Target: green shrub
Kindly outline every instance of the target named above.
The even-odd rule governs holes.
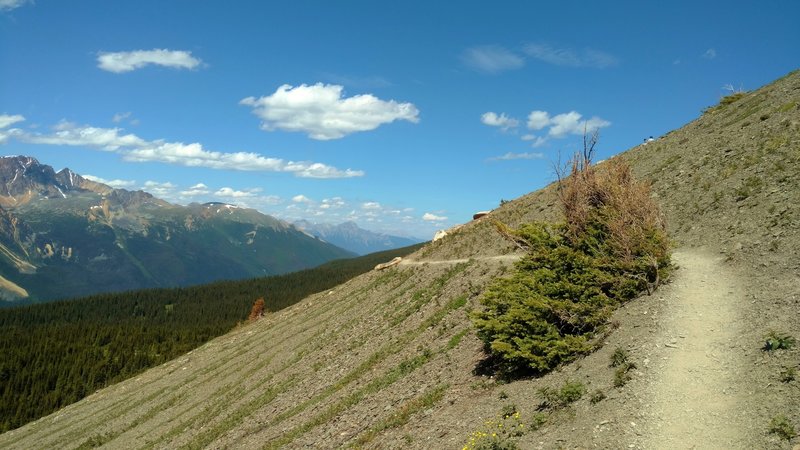
[[[508,405],[504,405],[501,411],[501,416],[502,414],[503,419],[506,419],[513,416],[518,413],[516,405],[512,404],[506,404]]]
[[[796,341],[794,338],[789,335],[784,333],[780,333],[773,330],[769,332],[765,338],[765,343],[762,349],[765,351],[772,351],[781,349],[785,349],[787,350],[791,348],[795,345]]]
[[[484,309],[472,313],[472,320],[498,372],[507,377],[532,373],[541,374],[594,349],[593,339],[606,323],[617,306],[658,285],[669,269],[669,245],[660,211],[651,198],[648,186],[635,181],[628,165],[616,159],[603,164],[600,169],[576,157],[569,177],[561,181],[560,196],[565,221],[559,224],[529,223],[514,231],[499,223],[497,228],[517,245],[528,249],[528,254],[520,260],[511,276],[494,280],[480,299]]]
[[[610,367],[616,367],[621,366],[628,362],[628,352],[620,347],[617,347],[612,354],[610,358]]]
[[[539,393],[542,399],[538,409],[555,409],[564,407],[580,399],[586,393],[586,388],[581,382],[572,382],[568,380],[564,384],[560,389],[555,389],[546,387],[539,390]]]
[[[532,417],[530,428],[535,431],[541,428],[548,422],[549,418],[549,414],[545,412],[536,412]]]
[[[796,434],[794,427],[789,421],[785,415],[780,415],[773,417],[769,424],[768,433],[775,434],[782,438],[786,440],[791,440]]]

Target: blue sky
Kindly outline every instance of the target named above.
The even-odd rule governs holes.
[[[800,1],[655,2],[443,2],[309,1],[305,2],[157,0],[113,1],[0,0],[0,153],[31,155],[59,170],[64,167],[126,189],[143,189],[174,203],[222,201],[251,207],[283,219],[338,223],[350,219],[367,229],[427,238],[440,229],[470,220],[472,214],[542,187],[553,179],[553,161],[578,149],[584,127],[600,129],[599,159],[607,157],[690,122],[731,88],[753,90],[798,68],[800,61]]]

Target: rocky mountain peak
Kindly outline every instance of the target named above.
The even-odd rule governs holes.
[[[58,172],[57,171],[55,178],[60,184],[68,189],[81,189],[83,185],[87,180],[78,174],[72,171],[68,168],[65,168]]]
[[[42,164],[33,157],[25,156],[2,156],[0,160],[0,205],[9,207],[18,206],[39,197],[50,198],[66,198],[70,192],[79,191],[90,191],[100,194],[108,194],[115,190],[111,187],[86,179],[68,168],[67,167],[56,173],[51,166]]]

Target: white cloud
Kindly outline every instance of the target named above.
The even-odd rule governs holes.
[[[282,171],[293,172],[296,176],[304,178],[347,178],[364,176],[365,172],[358,170],[352,170],[350,169],[342,170],[320,163],[295,162],[289,161],[284,167]]]
[[[500,46],[486,45],[467,49],[462,55],[462,62],[476,70],[490,74],[494,74],[509,70],[521,68],[524,64],[524,59],[516,54]]]
[[[138,147],[148,144],[144,140],[132,134],[121,134],[122,130],[118,128],[100,128],[88,126],[79,127],[67,122],[63,121],[54,127],[56,131],[52,134],[48,135],[33,133],[20,134],[19,139],[24,142],[36,144],[80,146],[86,146],[93,147],[108,151],[116,151],[124,147]]]
[[[158,65],[172,68],[183,69],[193,69],[199,66],[202,62],[201,60],[192,56],[191,52],[187,51],[179,51],[164,49],[154,49],[152,50],[138,50],[126,52],[100,52],[97,57],[98,67],[104,70],[115,73],[122,73],[132,71],[150,65]]]
[[[0,133],[0,143],[10,135],[23,142],[36,144],[82,146],[120,153],[125,161],[140,162],[159,162],[193,167],[245,171],[287,172],[303,178],[340,178],[359,177],[364,175],[363,171],[348,169],[342,170],[321,163],[298,161],[286,161],[276,158],[265,157],[255,153],[243,152],[226,153],[205,150],[200,143],[167,142],[163,140],[147,141],[133,134],[124,134],[120,128],[100,128],[88,126],[80,126],[62,121],[55,128],[55,132],[51,134],[44,134],[25,132],[13,129],[6,133]]]
[[[313,201],[309,198],[304,195],[300,194],[293,197],[292,196],[292,201],[296,203],[312,203]]]
[[[505,131],[512,128],[516,128],[519,124],[519,120],[506,116],[504,112],[499,115],[493,112],[485,112],[481,117],[481,122],[486,125],[498,127]]]
[[[310,138],[320,140],[338,139],[355,132],[372,130],[383,124],[390,123],[396,120],[404,120],[414,123],[418,122],[419,110],[411,103],[399,103],[393,100],[384,101],[370,94],[364,94],[343,98],[343,86],[318,83],[310,86],[305,84],[296,87],[286,84],[279,87],[273,94],[259,98],[248,97],[241,100],[240,104],[252,107],[255,115],[262,119],[261,128],[267,131],[278,130],[307,133]]]
[[[364,202],[366,203],[362,203],[361,208],[365,210],[378,210],[382,209],[382,207],[380,203],[376,202]]]
[[[525,159],[540,159],[544,158],[544,154],[537,152],[529,152],[519,153],[508,152],[505,154],[500,156],[489,158],[490,161],[512,160]]]
[[[149,180],[144,183],[144,190],[152,194],[157,197],[162,198],[167,197],[171,197],[175,190],[177,186],[170,182],[160,182]]]
[[[422,217],[423,221],[438,222],[442,222],[448,220],[448,218],[444,216],[441,216],[426,212]]]
[[[9,127],[14,124],[26,120],[22,115],[10,115],[2,114],[0,117],[0,144],[7,142],[10,136],[17,136],[22,132],[19,130],[14,128],[6,130]]]
[[[576,67],[606,68],[618,64],[618,59],[612,55],[608,53],[593,49],[585,49],[579,52],[569,48],[561,48],[542,43],[531,43],[524,46],[524,52],[529,56],[547,63],[560,66]]]
[[[548,111],[534,110],[527,117],[527,128],[534,131],[547,130],[545,135],[541,136],[530,133],[522,135],[521,140],[530,142],[531,147],[536,148],[543,146],[552,138],[559,139],[571,134],[580,135],[593,132],[601,128],[609,126],[611,122],[596,116],[586,119],[576,111],[572,111],[553,116]],[[499,126],[513,120],[513,125],[517,126],[517,120],[506,117],[503,113],[499,115],[490,111],[482,116],[482,123]],[[500,156],[489,158],[491,160],[532,159],[541,157],[541,153],[533,152],[527,152],[519,153],[509,152]]]
[[[321,203],[326,209],[339,209],[347,206],[347,204],[342,197],[335,197],[323,199]]]
[[[24,116],[20,115],[12,115],[0,114],[0,129],[6,128],[16,123],[21,122],[25,120]]]
[[[363,176],[365,172],[348,169],[343,171],[336,168],[319,163],[285,161],[281,159],[264,157],[255,153],[240,152],[232,153],[226,153],[207,151],[198,143],[187,144],[176,142],[175,143],[155,141],[149,147],[130,150],[125,153],[123,158],[128,161],[140,162],[155,161],[194,167],[202,167],[246,171],[257,171],[290,172],[299,177],[310,178],[343,178]]]
[[[535,110],[529,114],[527,124],[528,128],[535,130],[539,130],[545,127],[550,124],[550,116],[548,112]]]
[[[99,183],[107,185],[113,188],[118,188],[126,189],[134,187],[136,184],[136,180],[125,180],[119,179],[107,180],[100,177],[95,176],[91,175],[81,175],[86,179]]]
[[[185,197],[193,197],[207,195],[211,192],[208,186],[203,183],[198,183],[180,192],[180,196]]]
[[[230,198],[249,198],[257,196],[255,195],[262,190],[258,188],[243,190],[235,190],[229,187],[223,187],[214,193],[215,196]]]
[[[32,0],[0,0],[0,11],[9,11],[15,9],[24,5],[27,3],[32,3]]]
[[[716,50],[714,48],[710,48],[704,52],[701,56],[706,59],[712,59],[716,58],[717,54]]]
[[[571,112],[559,114],[553,117],[550,122],[550,127],[548,135],[555,137],[562,137],[570,133],[577,132],[581,133],[584,131],[580,125],[581,114],[575,111],[569,111]]]
[[[569,134],[581,135],[585,132],[592,132],[598,129],[611,125],[611,122],[595,116],[587,120],[583,120],[582,115],[575,111],[559,114],[551,117],[550,113],[536,110],[530,113],[528,117],[528,128],[535,130],[540,130],[549,127],[547,135],[553,138],[562,138]],[[546,138],[537,136],[530,134],[525,134],[522,139],[528,141],[534,141],[532,146],[537,147],[546,143]]]

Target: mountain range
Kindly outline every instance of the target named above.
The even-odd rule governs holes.
[[[173,205],[146,192],[118,189],[86,179],[66,168],[58,172],[33,158],[24,156],[0,157],[0,297],[7,301],[44,300],[151,287],[192,285],[223,279],[235,279],[284,273],[315,266],[333,259],[352,257],[353,253],[304,233],[290,224],[253,210],[222,203],[191,204],[187,206]]]
[[[312,223],[306,220],[292,222],[295,227],[329,243],[361,255],[404,247],[418,243],[423,240],[378,233],[360,228],[356,223],[349,221],[337,225],[320,223]]]

